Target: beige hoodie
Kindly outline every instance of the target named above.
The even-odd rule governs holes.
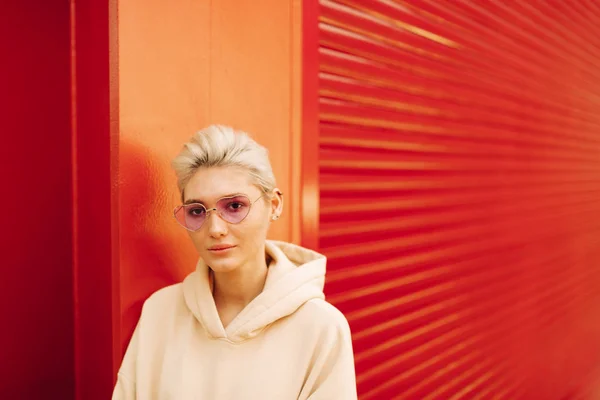
[[[357,398],[354,365],[350,330],[346,319],[336,308],[325,301],[323,291],[326,262],[325,256],[289,243],[267,241],[266,250],[272,259],[263,292],[252,301],[225,329],[220,320],[211,292],[211,281],[208,266],[200,260],[195,271],[181,283],[159,290],[145,302],[142,313],[119,372],[112,400],[189,400],[193,399],[204,400],[352,400]]]

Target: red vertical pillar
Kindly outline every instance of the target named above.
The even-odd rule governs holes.
[[[319,46],[318,15],[319,5],[317,0],[303,0],[302,5],[302,132],[302,151],[301,166],[302,170],[301,185],[301,242],[303,246],[314,249],[319,249],[319,207],[320,203],[319,182],[319,96],[318,92],[319,82]]]
[[[0,258],[0,399],[22,400],[41,399],[73,399],[73,328],[71,202],[69,55],[69,2],[50,0],[25,1],[0,1],[0,122]]]
[[[116,0],[100,0],[82,1],[72,0],[71,14],[72,52],[72,81],[73,157],[73,250],[75,350],[75,391],[77,400],[110,399],[118,356],[119,329],[118,250],[118,192],[116,186],[118,146],[118,97]]]

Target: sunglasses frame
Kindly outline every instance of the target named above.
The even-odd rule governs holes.
[[[221,200],[228,199],[232,199],[238,197],[244,197],[249,201],[248,211],[244,218],[238,222],[234,223],[228,221],[224,219],[216,207],[212,208],[208,208],[204,205],[200,203],[195,203],[183,204],[176,207],[173,212],[173,215],[178,224],[188,231],[192,232],[196,232],[202,228],[210,216],[210,213],[215,212],[217,216],[225,222],[229,224],[236,225],[241,223],[247,218],[251,211],[254,204],[269,193],[264,193],[254,201],[250,201],[250,198],[244,194],[240,194],[219,198],[216,203],[218,204]],[[193,230],[184,225],[180,223],[177,217],[177,213],[186,206],[195,205],[203,207],[206,211],[206,215],[205,219],[202,223],[197,229]]]

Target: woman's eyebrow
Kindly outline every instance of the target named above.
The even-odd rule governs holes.
[[[239,193],[233,193],[224,195],[219,197],[219,200],[225,198],[230,198],[238,196],[242,196],[249,197],[245,194],[241,193],[237,192]],[[184,202],[184,205],[199,203],[204,205],[205,204],[202,200],[196,199],[189,199]]]
[[[201,201],[196,199],[189,199],[184,202],[184,205],[193,204],[199,203],[200,204],[205,204]]]

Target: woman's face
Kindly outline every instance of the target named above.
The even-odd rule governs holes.
[[[223,211],[226,218],[235,219],[239,214],[248,211],[247,216],[239,223],[228,223],[214,211],[208,213],[199,229],[189,233],[192,241],[203,260],[216,272],[229,272],[243,265],[255,262],[264,257],[264,245],[272,216],[281,214],[282,199],[278,193],[272,199],[253,184],[251,176],[245,170],[235,167],[212,167],[210,168],[200,168],[193,176],[184,188],[184,204],[193,203],[200,203],[210,210],[216,208]],[[192,218],[202,214],[203,208],[196,208],[188,211]]]

